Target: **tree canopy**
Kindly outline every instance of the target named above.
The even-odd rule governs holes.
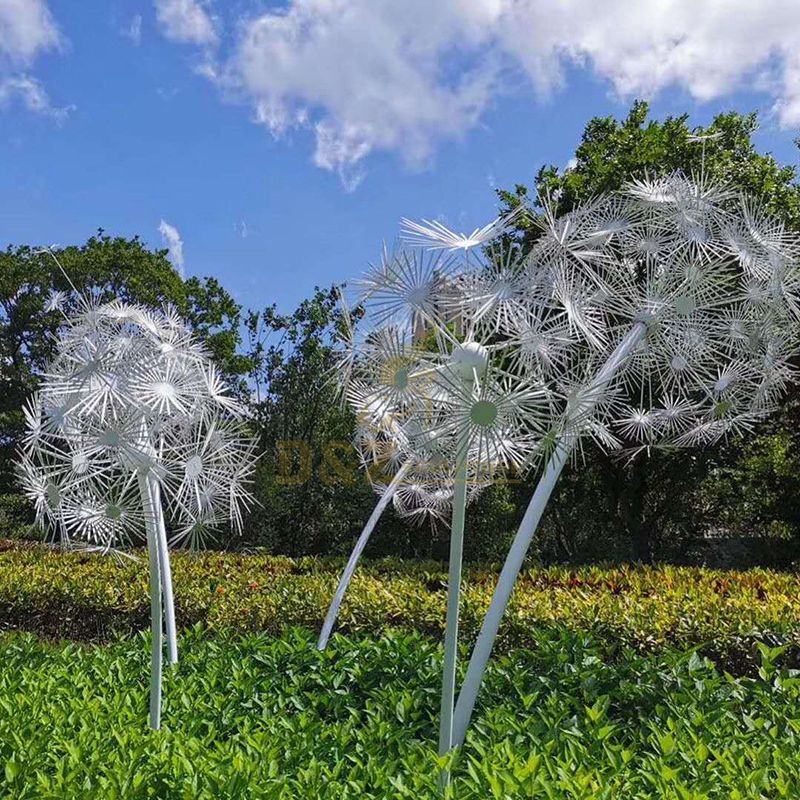
[[[543,165],[535,175],[532,192],[526,184],[517,184],[512,190],[499,190],[498,194],[506,210],[517,207],[521,201],[531,201],[537,206],[539,197],[545,196],[554,201],[557,212],[562,213],[598,194],[618,190],[626,181],[681,171],[689,176],[703,174],[740,190],[761,201],[766,209],[795,230],[800,230],[800,186],[797,182],[797,167],[782,165],[769,153],[759,153],[752,138],[758,127],[758,115],[733,112],[718,115],[707,127],[690,125],[689,114],[667,117],[662,121],[649,119],[649,105],[637,100],[624,120],[607,117],[595,117],[587,123],[572,164],[564,169],[551,165]],[[522,222],[519,234],[523,237],[536,235],[530,222]]]
[[[74,289],[110,298],[115,297],[152,307],[171,304],[180,312],[210,349],[217,364],[230,380],[242,387],[241,379],[250,368],[250,360],[239,352],[241,308],[215,278],[182,278],[167,259],[165,250],[149,251],[139,238],[110,237],[101,230],[83,245],[48,250],[27,246],[8,247],[0,256],[0,449],[0,494],[12,488],[11,460],[21,431],[23,403],[36,386],[37,378],[54,354],[55,335],[64,317],[49,302],[55,293],[61,293],[65,313],[75,310],[79,299]]]
[[[260,311],[244,311],[215,278],[182,278],[169,263],[164,250],[150,251],[139,238],[110,237],[101,230],[83,245],[55,249],[52,254],[29,246],[10,247],[0,254],[0,496],[15,489],[10,462],[23,425],[22,406],[54,352],[54,336],[63,318],[47,304],[53,292],[62,292],[68,314],[78,302],[70,287],[153,306],[172,303],[209,347],[218,365],[249,405],[263,450],[255,490],[261,503],[246,525],[245,542],[292,554],[345,552],[374,504],[374,496],[349,447],[355,420],[338,402],[331,383],[332,343],[340,317],[333,289],[317,289],[289,315],[270,306]],[[564,475],[537,538],[538,555],[548,560],[637,559],[701,560],[703,533],[713,526],[750,536],[755,532],[796,547],[800,532],[797,478],[800,473],[800,406],[796,391],[787,398],[782,411],[746,441],[736,441],[704,451],[658,453],[626,464],[587,449],[586,463]],[[588,122],[569,169],[545,164],[525,183],[497,193],[504,211],[546,195],[559,214],[599,193],[617,190],[626,180],[678,171],[696,175],[700,170],[754,196],[792,229],[800,231],[800,190],[795,169],[758,150],[752,139],[759,123],[755,114],[722,113],[706,127],[692,126],[687,114],[654,121],[645,102],[636,102],[623,120],[600,116]],[[500,558],[533,489],[534,479],[497,486],[484,493],[471,515],[466,548],[471,558]],[[447,545],[428,530],[414,530],[388,513],[370,543],[371,553],[443,556]],[[524,218],[509,236],[528,248],[538,234],[536,226]]]

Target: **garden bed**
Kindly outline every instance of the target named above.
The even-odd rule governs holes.
[[[622,645],[647,653],[664,647],[682,648],[698,647],[737,674],[753,673],[757,663],[756,642],[788,646],[786,664],[796,665],[800,631],[800,578],[797,574],[758,569],[738,572],[686,567],[640,567],[532,568],[522,575],[497,642],[500,650],[535,646],[543,631],[560,629],[589,634],[606,644],[610,655]],[[0,630],[28,631],[49,639],[102,642],[147,628],[150,615],[145,560],[120,562],[94,555],[62,553],[42,546],[10,545],[0,549]],[[295,626],[319,629],[343,564],[343,560],[212,553],[195,554],[178,552],[173,556],[178,623],[184,629],[199,624],[210,630],[278,635]],[[365,561],[359,568],[341,609],[339,632],[379,634],[396,627],[440,639],[445,617],[445,569],[442,564],[389,560]],[[498,567],[468,566],[465,571],[461,637],[466,644],[474,639],[494,587]]]

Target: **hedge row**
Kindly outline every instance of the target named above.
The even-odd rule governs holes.
[[[760,569],[738,572],[674,566],[605,568],[595,566],[577,569],[555,567],[530,569],[521,577],[502,631],[501,647],[531,646],[541,628],[550,627],[597,633],[608,640],[645,650],[667,645],[685,647],[704,644],[725,649],[744,639],[800,645],[800,575]],[[119,561],[94,555],[66,554],[40,546],[28,546],[6,542],[0,549],[0,629],[26,630],[57,639],[100,640],[146,628],[149,610],[145,559]],[[173,556],[178,623],[184,628],[200,623],[212,629],[279,634],[293,626],[319,628],[343,564],[342,560],[211,553],[177,553]],[[386,559],[361,564],[340,612],[340,632],[379,632],[393,626],[437,636],[441,633],[445,616],[446,573],[443,565]],[[462,621],[464,640],[473,638],[488,605],[498,568],[471,566],[465,569]]]

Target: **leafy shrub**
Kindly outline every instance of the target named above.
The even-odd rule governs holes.
[[[30,504],[23,496],[16,494],[0,494],[0,530],[4,531],[10,538],[19,539],[41,538],[41,534],[33,524],[33,510]]]
[[[158,733],[146,729],[147,647],[143,636],[101,647],[51,646],[27,636],[0,637],[0,796],[22,800],[214,799],[358,800],[437,797],[436,719],[441,649],[419,635],[396,632],[377,640],[337,638],[329,652],[318,653],[308,632],[290,630],[282,640],[259,635],[206,639],[197,630],[182,637],[183,661],[166,676],[164,728]],[[475,721],[460,757],[454,761],[450,798],[477,800],[531,797],[600,800],[794,798],[800,790],[800,679],[775,664],[780,652],[763,646],[761,672],[757,678],[731,679],[698,654],[666,652],[654,659],[624,648],[612,664],[594,638],[564,630],[542,637],[536,651],[515,651],[493,662]]]
[[[800,415],[800,403],[788,404],[782,415],[771,423],[772,428],[736,447],[730,446],[734,456],[711,474],[702,487],[703,501],[713,506],[720,526],[739,534],[747,534],[757,530],[764,537],[791,543],[795,558],[800,530],[800,433],[797,426]],[[778,427],[781,422],[786,428]]]
[[[800,648],[800,576],[760,569],[737,573],[689,567],[592,567],[573,569],[561,567],[534,568],[523,573],[501,631],[499,648],[532,646],[551,628],[588,632],[614,645],[630,646],[642,651],[668,646],[703,646],[738,672],[752,670],[756,639],[792,646],[792,659]],[[30,630],[50,637],[98,640],[147,628],[149,613],[146,561],[117,563],[101,556],[62,553],[40,546],[23,547],[9,542],[0,554],[0,628]],[[184,628],[200,623],[212,629],[281,634],[294,625],[318,630],[344,564],[342,560],[213,553],[196,554],[177,552],[174,565],[175,590],[179,623]],[[383,559],[363,562],[356,573],[341,610],[338,628],[345,632],[381,632],[396,626],[439,638],[444,624],[446,573],[443,564]],[[473,564],[465,570],[462,616],[464,642],[474,639],[495,585],[497,569]]]

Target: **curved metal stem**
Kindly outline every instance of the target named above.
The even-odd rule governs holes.
[[[151,669],[150,692],[150,727],[155,730],[160,729],[161,719],[162,673],[162,623],[161,570],[158,545],[158,516],[148,476],[139,475],[139,486],[145,514],[149,563],[149,578],[151,605]]]
[[[564,436],[559,442],[542,476],[526,511],[505,562],[471,657],[465,679],[456,705],[452,746],[459,746],[463,743],[490,655],[517,577],[522,568],[529,547],[558,478],[580,433],[573,432]],[[607,385],[645,335],[647,328],[643,322],[636,322],[580,397],[572,413],[571,419],[579,420],[590,413],[602,397]]]
[[[326,647],[339,612],[342,601],[356,568],[362,553],[367,544],[376,524],[410,468],[410,463],[406,462],[400,468],[382,495],[362,531],[351,554],[347,564],[341,576],[335,593],[325,618],[317,644],[317,649],[321,651]]]
[[[466,503],[468,447],[469,443],[468,432],[464,431],[461,437],[456,467],[452,514],[449,560],[448,588],[440,717],[439,755],[444,755],[450,750],[452,745],[456,671],[458,646],[459,613]],[[439,782],[443,787],[449,783],[449,772],[443,771]]]
[[[156,515],[158,551],[161,580],[168,662],[171,666],[177,664],[178,658],[177,634],[171,564],[166,533],[163,509],[161,504],[160,487],[154,477],[150,476],[149,481],[154,502],[154,508]]]

